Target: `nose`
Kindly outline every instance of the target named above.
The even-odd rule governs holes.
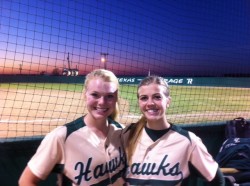
[[[99,104],[104,104],[105,102],[105,97],[103,96],[101,96],[98,101]]]
[[[148,99],[147,104],[150,105],[155,105],[154,100],[152,99]]]

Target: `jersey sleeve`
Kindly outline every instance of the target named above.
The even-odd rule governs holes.
[[[193,147],[190,158],[190,161],[195,168],[200,172],[207,181],[211,181],[215,176],[216,172],[218,168],[218,164],[217,163],[212,156],[208,151],[206,147],[203,143],[201,139],[194,134],[190,132],[190,136],[192,140],[192,145]]]
[[[64,149],[63,151],[64,145],[64,141],[66,133],[66,127],[58,127],[48,134],[45,137],[42,141],[38,148],[36,152],[33,156],[28,163],[28,165],[32,172],[38,177],[43,180],[46,179],[56,164],[58,164],[62,163],[64,154]]]

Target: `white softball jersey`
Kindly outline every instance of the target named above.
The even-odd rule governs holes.
[[[72,186],[101,185],[123,185],[124,183],[123,175],[126,162],[125,154],[122,148],[121,139],[121,126],[117,123],[113,121],[110,121],[110,126],[107,138],[103,141],[98,138],[85,124],[82,117],[74,121],[63,126],[58,127],[48,134],[45,137],[38,148],[35,154],[28,163],[28,165],[32,172],[38,177],[44,180],[55,168],[60,171],[72,182]]]
[[[148,135],[144,128],[141,135],[134,153],[132,157],[132,162],[131,166],[127,168],[126,174],[127,180],[127,185],[140,185],[175,186],[181,185],[181,182],[190,175],[189,164],[190,163],[210,182],[215,176],[216,172],[218,168],[218,165],[211,155],[208,153],[207,149],[199,137],[197,137],[194,133],[184,130],[179,127],[175,125],[171,125],[170,130],[160,138],[154,142]],[[125,145],[129,134],[130,125],[124,129],[123,134]]]

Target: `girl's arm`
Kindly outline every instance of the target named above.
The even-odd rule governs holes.
[[[222,172],[221,172],[220,168],[218,168],[215,176],[209,183],[209,185],[214,186],[225,186],[225,179]]]
[[[28,166],[27,165],[18,181],[19,186],[37,186],[38,184],[41,180],[41,179],[34,175]]]

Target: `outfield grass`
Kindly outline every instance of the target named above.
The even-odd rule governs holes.
[[[83,87],[83,85],[81,84],[76,84],[58,83],[0,83],[0,89],[24,89],[31,90],[35,89],[40,90],[46,90],[44,89],[51,90],[55,90],[70,91],[74,91],[78,92],[82,91]]]
[[[232,119],[232,117],[243,116],[249,118],[250,110],[250,91],[246,88],[214,87],[198,86],[200,87],[190,86],[171,86],[171,92],[172,102],[167,114],[171,116],[173,121],[179,123],[183,123],[212,121],[216,121]],[[82,84],[48,83],[5,83],[0,85],[0,89],[3,90],[8,91],[8,89],[29,90],[35,89],[48,90],[66,91],[75,92],[80,92],[84,89]],[[129,111],[130,115],[140,115],[139,109],[138,109],[136,93],[137,89],[137,85],[121,85],[120,90],[120,97],[123,99],[128,101],[129,105]]]
[[[175,114],[180,113],[184,114],[187,113],[217,111],[223,111],[221,110],[233,112],[244,111],[250,111],[250,93],[249,89],[245,88],[237,88],[205,87],[177,86],[171,86],[171,97],[172,101],[171,106],[169,109],[168,114]],[[137,104],[136,92],[137,86],[135,85],[123,85],[121,89],[122,97],[125,99],[129,100],[130,104],[130,110],[136,110]]]

